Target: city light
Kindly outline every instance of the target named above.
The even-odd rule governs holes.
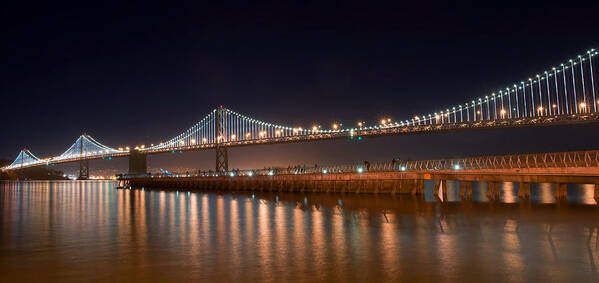
[[[332,127],[335,131],[336,130],[339,128],[338,123],[337,125],[336,123],[332,125]]]

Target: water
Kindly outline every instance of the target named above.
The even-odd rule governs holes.
[[[599,210],[598,206],[563,202],[551,203],[519,200],[508,194],[498,201],[460,201],[454,197],[449,202],[427,201],[422,197],[319,194],[198,193],[139,190],[116,190],[114,181],[84,182],[33,182],[0,184],[0,281],[191,281],[268,281],[291,282],[339,281],[362,282],[372,281],[533,282],[590,282],[599,280]]]

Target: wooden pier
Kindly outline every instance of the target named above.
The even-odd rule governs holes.
[[[595,168],[582,168],[551,170],[545,168],[536,170],[498,170],[494,169],[480,170],[450,170],[395,172],[336,173],[332,174],[315,173],[309,174],[293,174],[242,176],[214,176],[202,177],[198,176],[184,177],[155,176],[151,177],[131,177],[120,180],[130,187],[138,187],[180,190],[282,192],[339,193],[398,194],[420,195],[424,193],[425,189],[432,189],[435,194],[439,192],[445,195],[449,186],[459,190],[459,195],[470,199],[473,186],[487,190],[487,196],[500,195],[499,188],[501,183],[511,183],[517,190],[520,197],[530,197],[530,188],[542,184],[548,184],[553,188],[556,198],[565,198],[567,189],[575,189],[582,186],[594,186],[594,197],[599,199],[599,170]]]

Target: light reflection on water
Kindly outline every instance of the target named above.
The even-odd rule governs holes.
[[[494,188],[487,182],[480,182],[474,181],[471,186],[472,190],[471,195],[471,201],[478,202],[485,202],[498,201],[502,203],[516,203],[520,201],[518,197],[518,192],[520,188],[520,184],[516,182],[497,182],[498,195],[494,193]],[[425,180],[425,184],[424,201],[434,202],[438,201],[447,202],[459,202],[465,199],[465,192],[459,181],[454,181],[448,180],[445,188],[441,187],[437,196],[434,195],[434,180]],[[594,197],[595,184],[568,184],[567,195],[566,202],[573,204],[595,205],[597,203]],[[539,204],[549,204],[556,203],[555,192],[557,184],[551,183],[530,183],[530,201]],[[446,199],[443,199],[443,189],[447,190]],[[486,194],[489,190],[490,194]]]
[[[599,277],[596,264],[599,260],[599,207],[572,204],[589,203],[594,187],[589,186],[579,193],[568,189],[568,198],[581,200],[551,204],[551,184],[531,187],[531,200],[519,200],[513,183],[500,183],[501,193],[499,201],[489,200],[482,185],[477,185],[472,200],[462,201],[456,188],[448,186],[448,202],[426,201],[421,197],[324,194],[275,194],[189,193],[184,191],[116,190],[114,182],[29,182],[0,184],[0,271],[3,281],[51,280],[56,281],[187,281],[191,280],[230,281],[411,281],[497,282],[596,281]]]
[[[531,201],[538,203],[543,204],[555,203],[556,201],[554,194],[556,188],[555,184],[551,183],[530,183],[530,197]]]

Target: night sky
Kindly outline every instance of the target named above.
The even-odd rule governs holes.
[[[1,11],[3,60],[0,66],[0,86],[3,127],[0,142],[0,159],[13,159],[21,148],[27,146],[40,157],[61,154],[83,131],[112,147],[157,143],[186,129],[219,105],[258,119],[284,125],[308,127],[316,123],[326,128],[334,121],[353,126],[359,119],[374,123],[382,117],[402,119],[439,110],[491,93],[551,67],[591,48],[599,48],[598,11],[596,6],[570,1],[508,4],[504,2],[436,3],[425,1],[418,3],[374,4],[369,2],[303,1],[293,4],[276,1],[262,3],[221,1],[218,6],[208,6],[192,0],[184,4],[140,2],[134,3],[90,3],[83,1],[66,4],[49,3],[21,3],[4,3]],[[360,143],[341,141],[231,149],[231,167],[258,167],[299,163],[345,163],[368,159],[385,161],[395,156],[417,159],[471,155],[587,149],[598,149],[599,126],[507,130],[378,138]],[[214,151],[150,157],[150,167],[191,167],[214,169]],[[97,166],[126,168],[124,160]]]

